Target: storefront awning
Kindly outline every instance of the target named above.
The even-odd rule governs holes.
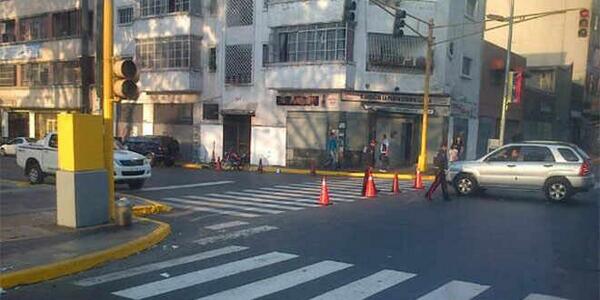
[[[254,116],[257,108],[257,102],[235,101],[223,105],[224,106],[220,113],[223,115],[249,115]]]
[[[423,108],[411,107],[390,106],[378,105],[374,105],[364,104],[363,107],[364,109],[377,112],[398,113],[407,114],[411,114],[422,115],[423,111]],[[433,108],[429,108],[428,110],[428,114],[431,115],[435,113],[435,109]]]

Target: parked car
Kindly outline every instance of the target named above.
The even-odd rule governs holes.
[[[150,162],[152,166],[153,166],[160,162],[167,166],[172,166],[178,157],[179,153],[179,143],[171,137],[167,136],[136,136],[125,138],[124,145],[130,150],[145,156]]]
[[[24,173],[32,184],[38,184],[43,182],[45,176],[54,175],[58,168],[58,135],[55,133],[49,133],[41,140],[36,143],[19,147],[17,151],[17,163],[24,171]],[[151,176],[151,167],[148,160],[141,155],[127,150],[115,140],[115,148],[113,157],[114,163],[114,177],[115,183],[127,183],[131,189],[140,189],[144,184],[145,180]]]
[[[17,137],[0,146],[0,156],[11,155],[16,155],[16,151],[19,146],[31,144],[36,142],[36,139],[25,137]]]
[[[497,187],[507,189],[531,189],[542,190],[547,199],[553,201],[565,201],[576,193],[586,191],[593,188],[595,180],[591,170],[591,162],[589,156],[575,144],[551,141],[528,141],[503,146],[475,161],[458,161],[450,164],[446,179],[453,184],[458,195],[470,195],[480,190],[490,187]]]

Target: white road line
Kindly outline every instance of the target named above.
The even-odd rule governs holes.
[[[314,298],[312,300],[344,299],[352,299],[354,300],[365,299],[380,292],[416,276],[415,274],[391,270],[383,270],[381,271],[325,293]]]
[[[287,289],[335,272],[351,267],[351,264],[332,261],[324,261],[317,263],[275,276],[257,281],[221,292],[201,298],[203,300],[216,300],[221,299],[225,300],[234,299],[238,300],[249,299],[254,299]]]
[[[199,253],[192,255],[140,266],[121,271],[104,274],[100,276],[88,278],[74,282],[75,285],[82,286],[92,286],[104,283],[122,279],[146,273],[179,265],[213,258],[219,256],[246,250],[249,247],[235,246],[226,247]]]
[[[258,207],[279,209],[290,210],[299,210],[304,209],[299,207],[293,207],[285,206],[277,204],[263,203],[260,201],[249,201],[238,199],[227,199],[227,195],[221,194],[207,194],[206,197],[202,196],[188,195],[182,197],[193,199],[204,200],[214,202],[234,204],[243,205],[249,205],[250,207],[254,206]]]
[[[222,185],[227,184],[234,183],[234,181],[215,181],[213,182],[207,182],[192,184],[179,185],[175,185],[159,187],[151,187],[142,189],[139,191],[151,191],[168,190],[199,187],[207,186]]]
[[[360,188],[356,188],[356,189],[352,191],[347,188],[342,188],[344,189],[338,188],[331,188],[330,186],[329,190],[341,195],[350,196],[355,196],[360,195],[361,190]],[[292,188],[295,188],[307,190],[311,191],[320,191],[321,187],[312,185],[290,184],[292,185],[288,185]]]
[[[203,227],[211,230],[218,230],[225,229],[233,227],[241,226],[249,224],[248,222],[240,221],[233,221],[229,222],[226,222]]]
[[[489,288],[489,286],[481,285],[473,283],[461,281],[450,281],[433,291],[417,299],[418,300],[443,300],[447,299],[458,300],[466,300],[471,299],[475,297]]]
[[[203,238],[193,242],[201,245],[205,245],[217,242],[235,239],[242,237],[246,237],[251,236],[256,234],[270,231],[279,229],[278,227],[265,225],[264,226],[260,226],[236,231],[214,236]]]
[[[557,297],[539,294],[530,294],[525,298],[522,300],[567,300],[569,299]]]
[[[254,196],[259,198],[257,199],[275,199],[273,200],[268,200],[278,203],[286,204],[305,207],[316,207],[315,200],[301,199],[298,197],[303,197],[302,195],[294,194],[288,194],[293,197],[285,197],[272,195],[273,192],[260,191],[256,190],[245,190],[242,192],[226,192],[227,195],[239,195],[238,197],[241,199],[256,199],[252,197],[246,197],[250,194],[258,194]]]
[[[137,286],[111,293],[115,295],[131,299],[142,299],[167,293],[173,291],[208,282],[262,267],[292,259],[297,257],[297,255],[278,252],[273,252],[262,255],[248,258],[213,267],[188,273],[181,275]]]
[[[258,214],[256,214],[246,213],[220,209],[212,208],[208,207],[204,207],[196,205],[192,206],[190,205],[176,204],[178,203],[169,202],[169,205],[177,208],[203,212],[211,212],[219,214],[241,217],[252,218],[262,216]]]
[[[320,189],[307,188],[291,187],[279,186],[275,186],[281,188],[276,190],[280,191],[283,189],[294,193],[310,195],[314,196],[318,198],[320,193]],[[360,194],[341,194],[338,192],[332,192],[330,189],[329,196],[332,197],[336,197],[337,201],[344,202],[353,202],[356,200],[361,198]],[[267,190],[269,188],[261,188]]]
[[[239,201],[240,203],[244,203],[257,206],[264,207],[276,208],[290,210],[301,210],[305,208],[293,205],[297,203],[288,203],[280,201],[265,199],[250,197],[239,196],[229,195],[228,191],[227,194],[209,194],[208,196],[221,198],[225,198],[236,199],[230,201]],[[244,195],[249,196],[249,193]]]
[[[265,209],[252,207],[248,207],[240,205],[236,205],[220,203],[216,200],[210,198],[204,197],[200,198],[200,196],[193,196],[198,199],[203,201],[196,201],[188,200],[180,198],[171,197],[161,198],[164,200],[186,204],[191,205],[209,206],[210,207],[225,208],[262,213],[277,214],[284,212],[279,210]]]

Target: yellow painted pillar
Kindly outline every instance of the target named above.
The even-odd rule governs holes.
[[[112,69],[113,51],[113,0],[104,0],[103,7],[103,62],[102,66],[103,70],[103,106],[104,128],[104,162],[108,177],[108,186],[109,218],[113,221],[115,216],[114,197],[113,137],[113,86],[112,79],[113,73]]]

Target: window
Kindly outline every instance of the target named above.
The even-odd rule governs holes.
[[[54,76],[54,84],[79,84],[81,81],[81,75],[80,66],[78,61],[70,61],[66,62],[59,62],[55,63],[53,72]]]
[[[254,5],[253,0],[227,0],[226,13],[226,20],[227,26],[233,27],[236,26],[247,26],[253,24],[253,19]]]
[[[579,161],[579,157],[571,150],[567,148],[558,148],[558,151],[565,160],[569,162],[577,162]]]
[[[218,13],[218,4],[217,0],[208,0],[209,2],[208,6],[209,4],[208,10],[210,14],[210,16],[216,16]]]
[[[265,67],[269,62],[269,49],[268,44],[263,44],[262,47],[262,66]]]
[[[478,0],[466,0],[466,10],[465,14],[469,17],[473,18],[477,17],[478,4]]]
[[[472,59],[468,57],[464,56],[463,58],[462,65],[462,75],[467,77],[470,78],[471,76]]]
[[[0,21],[0,43],[14,42],[16,40],[15,31],[16,27],[15,24],[15,20],[2,20],[4,21]]]
[[[58,135],[56,134],[52,134],[54,135],[51,135],[49,140],[48,145],[51,148],[57,148],[58,146]]]
[[[390,34],[368,33],[368,58],[367,71],[394,72],[409,72],[422,73],[425,69],[425,61],[426,41],[416,36],[404,36],[399,38],[394,37]]]
[[[226,46],[225,61],[225,83],[230,84],[244,84],[252,82],[252,44],[246,44],[244,45],[230,45]]]
[[[126,7],[122,8],[118,8],[118,24],[121,25],[128,25],[133,23],[133,17],[134,11],[133,7]]]
[[[190,5],[190,0],[140,0],[140,13],[141,17],[147,17],[165,15],[165,14],[181,12],[191,12],[196,14],[200,13],[201,9],[201,1],[197,0],[192,0]]]
[[[522,158],[524,162],[555,162],[554,158],[550,150],[546,147],[524,146],[526,147],[522,147]]]
[[[152,70],[165,69],[200,69],[200,39],[192,36],[176,36],[165,38],[157,38],[138,40],[136,44],[136,54],[140,69]]]
[[[353,30],[345,23],[330,23],[328,24],[319,24],[296,26],[274,28],[271,36],[270,47],[270,63],[293,62],[316,61],[352,61],[353,35]]]
[[[52,18],[53,26],[53,37],[64,37],[75,36],[79,34],[79,11],[72,11],[66,12],[53,14]]]
[[[217,68],[217,62],[216,47],[211,47],[210,49],[209,47],[209,52],[208,67],[210,72],[216,72]]]
[[[47,31],[46,16],[39,16],[37,17],[33,17],[21,19],[19,23],[19,41],[29,41],[43,39],[47,38]]]
[[[499,149],[486,158],[485,161],[492,162],[519,161],[521,147],[515,146],[511,146],[513,147],[507,147]]]
[[[214,104],[204,103],[203,106],[203,120],[218,120],[219,118],[219,106],[218,104]]]
[[[34,63],[22,65],[21,71],[22,85],[25,86],[44,86],[49,84],[49,63]]]
[[[555,92],[555,75],[554,70],[537,70],[530,73],[530,77],[525,81],[526,86],[549,92]]]
[[[0,86],[16,86],[16,65],[12,64],[4,64],[0,65]]]
[[[155,123],[160,124],[168,124],[189,125],[193,125],[193,104],[154,104],[154,117]]]

